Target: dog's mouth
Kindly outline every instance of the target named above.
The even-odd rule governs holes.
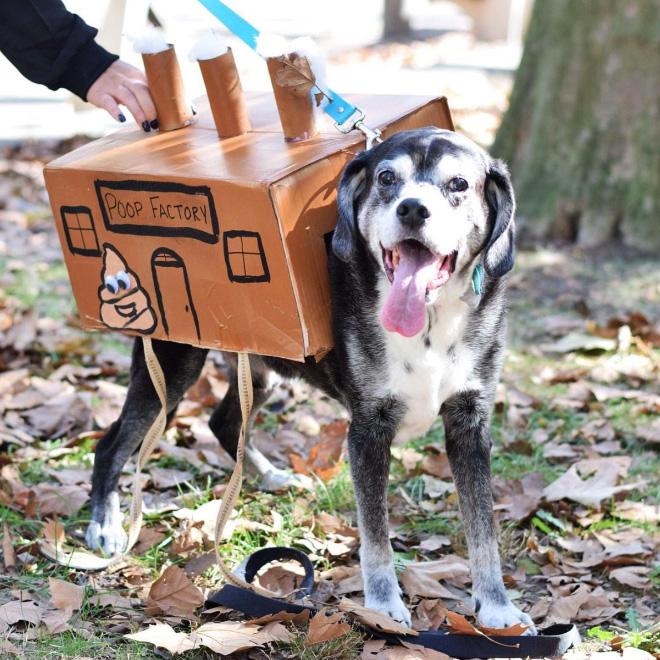
[[[401,242],[391,250],[383,248],[383,262],[385,272],[392,285],[381,312],[381,321],[387,330],[408,337],[416,335],[423,329],[426,319],[426,303],[429,293],[445,285],[454,271],[457,254],[456,250],[446,255],[436,255],[420,242],[410,239]]]

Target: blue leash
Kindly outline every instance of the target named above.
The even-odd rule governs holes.
[[[371,147],[374,142],[380,141],[380,131],[371,129],[364,125],[365,113],[361,108],[349,102],[339,94],[327,88],[322,90],[325,96],[321,102],[321,107],[335,122],[335,127],[345,134],[355,129],[360,130],[367,139],[367,148]],[[257,53],[257,40],[261,32],[220,0],[199,0],[199,2],[250,48]]]

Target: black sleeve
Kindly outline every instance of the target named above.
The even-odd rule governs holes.
[[[105,50],[94,41],[97,30],[89,26],[78,16],[67,11],[61,0],[0,0],[0,50],[19,71],[31,81],[45,85],[51,89],[66,88],[85,100],[89,88],[96,80],[118,57]]]

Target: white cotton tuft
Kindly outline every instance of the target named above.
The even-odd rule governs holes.
[[[290,45],[290,52],[294,52],[301,57],[305,57],[309,60],[312,71],[316,79],[316,83],[321,90],[325,90],[327,86],[326,84],[327,76],[325,55],[316,42],[310,37],[300,37],[292,41]]]
[[[228,52],[229,48],[225,39],[220,34],[210,31],[202,34],[188,54],[190,61],[209,60],[221,56]]]
[[[129,39],[133,42],[134,51],[141,54],[153,54],[168,50],[170,46],[162,30],[153,27],[149,27],[140,33],[129,35]]]
[[[259,55],[265,58],[280,57],[291,52],[290,45],[290,41],[279,35],[267,32],[261,32],[257,38],[257,44],[256,48]]]

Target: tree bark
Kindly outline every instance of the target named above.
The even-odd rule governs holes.
[[[392,37],[405,35],[409,33],[410,27],[408,22],[403,15],[403,0],[384,0],[384,16],[383,39],[387,39]]]
[[[660,250],[660,3],[654,0],[537,0],[528,30],[523,57],[515,81],[510,104],[493,146],[493,153],[510,164],[518,203],[518,221],[524,236],[568,239],[588,247],[616,240],[644,250]]]

